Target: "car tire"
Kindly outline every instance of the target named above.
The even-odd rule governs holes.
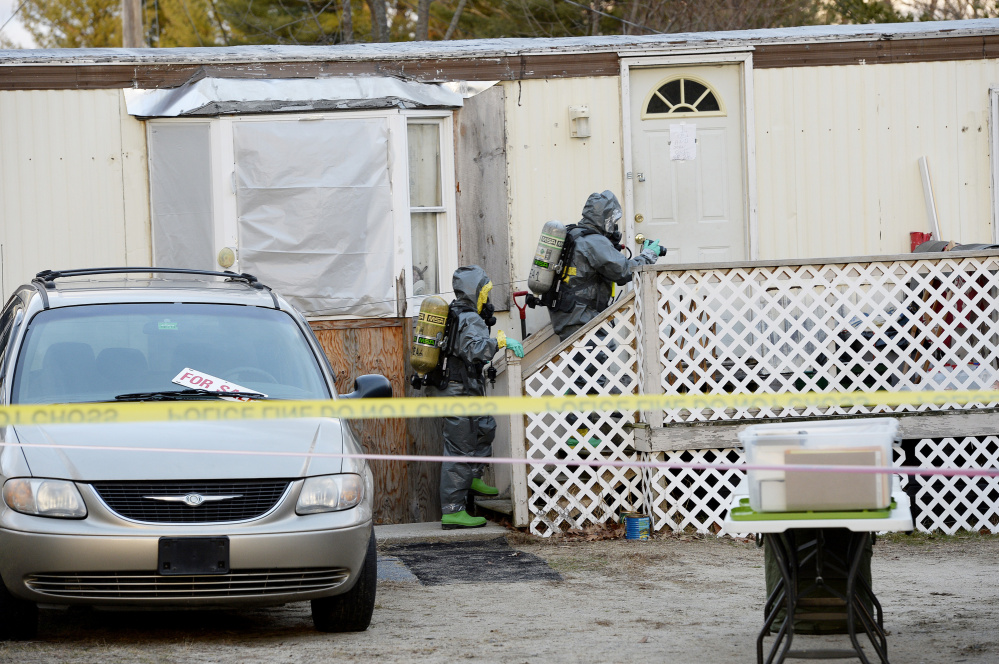
[[[323,632],[354,632],[365,631],[370,624],[374,608],[377,582],[377,556],[375,535],[372,531],[363,565],[359,577],[351,590],[339,595],[312,600],[311,605],[313,622],[316,629]]]
[[[0,579],[0,640],[5,641],[13,640],[18,641],[29,640],[37,636],[38,624],[38,610],[36,605],[32,602],[15,598]]]

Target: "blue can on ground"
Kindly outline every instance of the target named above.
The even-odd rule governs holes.
[[[633,540],[648,540],[650,532],[650,517],[642,514],[625,514],[624,518],[626,529],[626,539]]]

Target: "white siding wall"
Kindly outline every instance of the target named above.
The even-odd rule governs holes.
[[[919,156],[928,158],[943,239],[961,243],[992,242],[988,112],[990,86],[999,84],[999,62],[994,60],[755,70],[754,79],[760,259],[887,254],[909,252],[909,231],[929,232],[918,163]]]
[[[623,200],[623,161],[621,129],[621,94],[619,77],[596,77],[592,78],[537,80],[504,83],[511,225],[510,244],[513,291],[527,290],[527,280],[541,228],[547,220],[556,219],[566,224],[578,222],[588,194],[609,189]],[[590,114],[591,137],[587,139],[570,138],[568,106],[588,106]],[[528,330],[533,332],[549,322],[546,309],[528,310]],[[500,326],[519,338],[519,322],[500,319]],[[496,281],[502,276],[489,275]]]
[[[121,90],[92,90],[88,91],[0,91],[0,242],[3,246],[2,285],[4,297],[42,269],[149,264],[150,252],[147,164],[143,124],[126,114]]]

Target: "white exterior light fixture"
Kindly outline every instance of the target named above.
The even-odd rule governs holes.
[[[569,106],[570,136],[576,138],[589,138],[591,135],[589,111],[588,106]]]

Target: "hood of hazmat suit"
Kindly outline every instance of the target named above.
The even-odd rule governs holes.
[[[581,220],[577,225],[597,231],[605,235],[609,235],[618,230],[618,224],[623,215],[623,210],[616,196],[608,190],[598,193],[594,193],[589,196],[584,206]]]
[[[450,307],[456,321],[448,362],[450,385],[440,393],[450,396],[485,396],[485,383],[482,373],[485,365],[498,351],[498,342],[490,336],[489,330],[479,313],[480,301],[483,291],[487,294],[491,281],[483,269],[476,265],[459,267],[454,273],[452,281],[455,298]]]
[[[649,251],[644,251],[633,259],[626,258],[615,246],[607,236],[615,231],[623,213],[620,203],[611,191],[591,194],[584,205],[582,217],[576,228],[569,231],[569,236],[573,239],[575,247],[558,308],[550,312],[553,329],[563,341],[609,306],[614,284],[625,285],[631,281],[633,267],[655,263],[659,255]]]
[[[459,267],[453,274],[452,285],[455,295],[454,303],[471,309],[476,312],[480,311],[479,301],[480,293],[487,285],[491,285],[491,281],[483,269],[477,265]]]

